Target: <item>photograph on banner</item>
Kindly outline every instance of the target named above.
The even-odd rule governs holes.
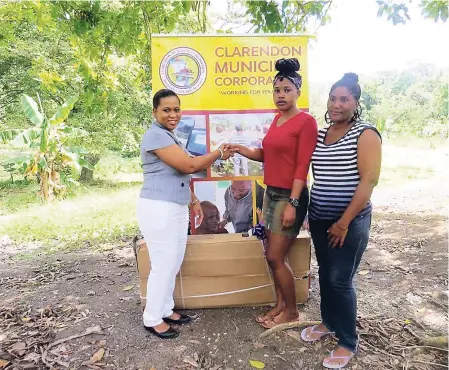
[[[203,210],[204,216],[203,222],[199,225],[195,225],[195,229],[191,231],[193,235],[210,234],[235,233],[250,233],[254,224],[255,201],[260,203],[260,208],[262,203],[264,188],[252,180],[206,180],[206,181],[193,181],[194,192],[200,201]],[[256,191],[256,196],[252,193]]]
[[[223,143],[240,144],[249,147],[258,148],[262,147],[262,141],[270,126],[276,113],[233,113],[231,114],[209,114],[210,141],[211,151],[213,151]],[[263,164],[259,162],[249,160],[241,155],[237,154],[227,161],[218,160],[211,166],[211,177],[263,176]]]
[[[174,130],[176,135],[188,151],[191,156],[200,156],[206,154],[207,150],[206,119],[206,115],[183,115],[178,125]],[[208,175],[206,170],[193,174],[193,177],[198,178],[204,178]]]

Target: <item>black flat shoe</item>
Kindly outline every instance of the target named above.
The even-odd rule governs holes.
[[[157,332],[153,327],[149,327],[144,325],[144,328],[153,334],[162,339],[172,339],[178,337],[179,333],[179,332],[171,327],[164,332]]]
[[[192,319],[190,316],[183,314],[181,314],[179,319],[163,318],[163,321],[169,324],[176,324],[180,325],[189,323],[193,320]]]

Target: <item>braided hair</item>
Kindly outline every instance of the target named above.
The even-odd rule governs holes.
[[[353,116],[349,122],[349,124],[360,119],[362,112],[362,108],[359,102],[361,97],[361,88],[358,82],[358,75],[354,73],[345,73],[343,77],[335,83],[332,86],[330,90],[330,95],[337,87],[343,87],[347,88],[357,103],[357,106]],[[325,113],[325,119],[326,123],[330,124],[331,122],[328,112]]]
[[[293,58],[285,59],[283,58],[276,61],[275,67],[278,72],[275,77],[273,81],[273,86],[278,80],[282,81],[285,78],[289,80],[290,82],[294,84],[298,91],[300,90],[302,85],[302,79],[301,75],[296,72],[300,70],[300,64],[297,58]]]

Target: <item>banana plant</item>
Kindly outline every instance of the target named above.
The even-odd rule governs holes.
[[[84,167],[92,170],[95,168],[84,157],[88,152],[82,148],[71,147],[67,145],[70,139],[87,136],[88,132],[78,128],[67,126],[65,122],[78,99],[78,96],[74,96],[57,108],[52,117],[48,119],[40,103],[40,108],[34,99],[24,94],[19,101],[25,115],[33,125],[25,130],[7,130],[0,132],[0,141],[7,142],[15,146],[25,147],[30,149],[29,153],[8,160],[2,164],[6,171],[10,172],[10,174],[19,172],[25,176],[36,176],[39,180],[41,197],[46,201],[50,201],[57,197],[63,196],[67,191],[67,183],[74,180],[65,175],[71,167],[79,171]]]

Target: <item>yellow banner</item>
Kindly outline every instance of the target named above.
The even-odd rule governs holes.
[[[287,36],[283,35],[275,36],[260,35],[242,36],[231,35],[215,36],[196,36],[155,35],[152,39],[152,61],[153,92],[165,87],[173,90],[181,96],[183,110],[219,111],[224,110],[262,110],[275,109],[272,97],[272,81],[277,72],[274,67],[277,59],[296,57],[300,62],[301,67],[299,72],[303,79],[302,92],[297,104],[300,109],[307,109],[309,105],[308,67],[307,60],[308,37],[295,35]]]

